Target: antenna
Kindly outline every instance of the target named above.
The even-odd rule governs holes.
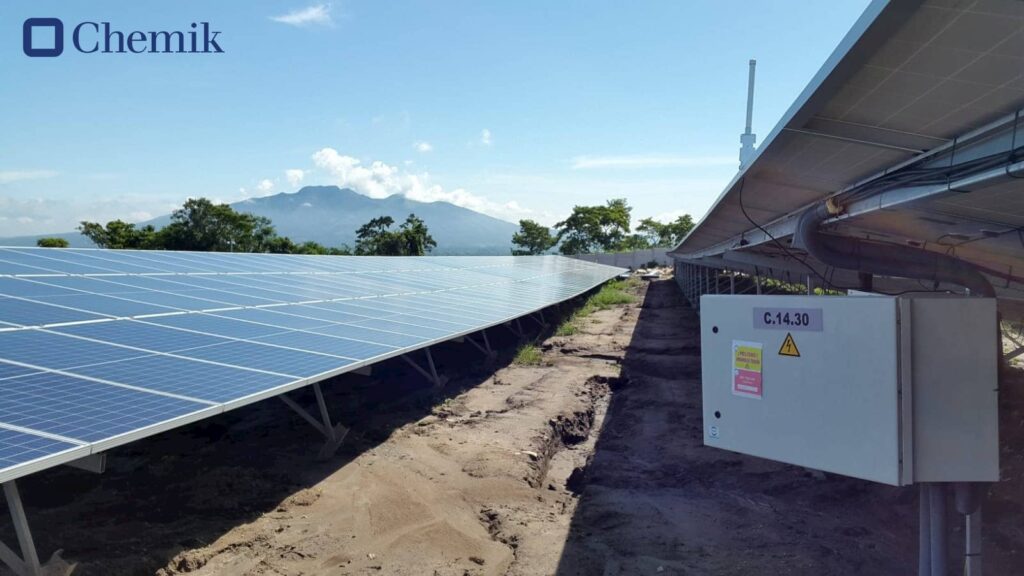
[[[751,132],[752,126],[752,121],[753,103],[756,60],[752,59],[749,62],[749,72],[747,98],[746,117],[745,131],[740,137],[741,146],[739,156],[741,170],[752,157],[755,151],[754,145],[756,141],[756,135]]]

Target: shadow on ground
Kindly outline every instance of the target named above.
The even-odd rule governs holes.
[[[109,451],[107,473],[98,475],[67,467],[55,468],[18,480],[39,554],[44,561],[60,548],[66,560],[79,563],[74,576],[145,575],[186,572],[196,567],[172,565],[175,561],[188,562],[188,555],[178,556],[181,551],[203,547],[235,528],[281,508],[361,454],[387,440],[394,430],[425,417],[440,404],[487,379],[495,370],[511,362],[520,339],[502,325],[488,330],[491,343],[499,353],[496,362],[490,363],[471,344],[450,342],[431,348],[439,372],[451,378],[446,386],[438,390],[398,358],[374,366],[372,376],[344,375],[325,382],[322,387],[334,420],[352,428],[338,454],[326,461],[316,460],[323,438],[279,400],[271,399]],[[525,317],[520,325],[530,338],[549,336],[554,326],[544,327]],[[309,387],[288,395],[315,414],[315,397]],[[10,520],[0,522],[0,541],[16,544]],[[559,320],[558,307],[545,310],[550,320]],[[589,294],[561,307],[568,312]],[[412,353],[412,359],[423,361],[423,353]]]
[[[636,328],[624,360],[621,383],[613,392],[610,407],[592,459],[584,472],[580,498],[558,569],[558,576],[639,574],[792,575],[916,574],[916,488],[897,488],[831,475],[813,474],[803,469],[702,446],[702,434],[699,320],[672,280],[652,282],[645,296]],[[1024,446],[1020,371],[1016,371],[1002,393],[1004,481],[992,488],[986,503],[985,564],[989,574],[1024,574],[1024,533],[1019,526],[1024,498],[1021,451]],[[951,568],[959,565],[955,554],[962,553],[960,517],[951,514]]]

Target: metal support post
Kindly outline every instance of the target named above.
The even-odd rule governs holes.
[[[511,321],[505,323],[504,326],[518,338],[521,339],[525,339],[526,335],[519,329],[514,326]]]
[[[807,294],[808,295],[812,295],[813,293],[812,279],[810,275],[808,274],[806,278]]]
[[[947,576],[947,556],[946,486],[939,483],[927,483],[928,490],[930,513],[930,556],[931,576]]]
[[[40,563],[24,509],[16,484],[14,480],[3,483],[3,487],[10,513],[21,552],[21,557],[0,541],[0,561],[7,565],[19,576],[40,576],[42,572]]]
[[[535,313],[529,316],[540,325],[542,329],[547,327],[548,325],[545,318],[542,310],[539,310]]]
[[[324,436],[325,442],[318,455],[319,459],[326,459],[332,456],[342,444],[350,429],[340,424],[336,426],[332,424],[319,381],[313,385],[314,391],[321,417],[319,421],[300,405],[286,395],[282,394],[278,398]]]
[[[465,341],[467,341],[482,353],[486,358],[487,362],[491,362],[496,359],[497,355],[491,348],[486,335],[486,330],[481,331],[483,346],[471,337],[469,335],[465,336]]]
[[[918,567],[918,576],[931,576],[931,502],[927,483],[921,483],[918,490],[919,506],[919,544]]]
[[[420,366],[406,355],[402,355],[401,358],[437,387],[443,387],[447,380],[447,378],[439,376],[438,374],[429,348],[424,348],[428,366],[429,372]]]
[[[761,294],[761,280],[759,275],[755,274],[754,278],[755,282],[756,294],[759,295]]]
[[[715,290],[715,294],[720,294],[720,281],[719,270],[715,269],[713,272],[714,278]]]
[[[964,574],[966,576],[982,576],[982,542],[981,540],[982,512],[980,504],[975,511],[965,516],[966,525]]]
[[[730,274],[730,294],[735,294],[735,272],[731,273]]]

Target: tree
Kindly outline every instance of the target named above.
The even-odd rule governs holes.
[[[183,206],[172,213],[170,224],[160,231],[161,239],[165,248],[175,250],[261,252],[267,251],[271,240],[277,236],[271,221],[266,217],[237,212],[227,204],[216,204],[205,198],[187,200]]]
[[[356,239],[355,253],[361,255],[406,256],[422,256],[437,246],[436,241],[432,238],[424,221],[411,213],[397,231],[390,229],[395,220],[388,216],[383,216],[372,219],[357,230]]]
[[[653,246],[649,239],[646,235],[639,233],[635,233],[627,236],[623,239],[619,247],[619,251],[629,252],[648,249]]]
[[[154,227],[148,225],[142,228],[138,228],[133,224],[118,220],[113,220],[104,225],[93,222],[82,221],[77,229],[100,248],[117,249],[157,249],[161,247],[157,238],[157,232]]]
[[[410,214],[400,228],[400,236],[404,255],[413,256],[423,256],[437,246],[436,242],[430,234],[428,228],[423,220],[415,216],[415,214]]]
[[[532,220],[519,220],[520,230],[514,234],[512,240],[513,244],[519,248],[511,250],[513,255],[536,255],[545,253],[549,250],[556,244],[557,240],[551,233],[548,227],[542,225]]]
[[[101,248],[120,249],[148,249],[214,251],[260,252],[295,254],[341,255],[351,254],[351,250],[345,245],[338,248],[326,247],[311,241],[298,244],[286,237],[279,236],[269,218],[235,211],[229,204],[216,204],[205,198],[189,199],[183,206],[172,213],[170,224],[157,231],[152,225],[139,228],[132,224],[117,220],[109,222],[104,226],[98,223],[83,221],[78,230]]]
[[[555,227],[558,232],[558,239],[561,243],[559,249],[562,254],[574,254],[589,253],[596,250],[608,252],[620,250],[630,229],[630,208],[625,199],[614,199],[606,202],[605,206],[575,206],[572,213],[567,219],[556,224]]]
[[[44,237],[37,239],[36,245],[39,247],[50,248],[65,248],[69,247],[69,243],[67,239],[58,237]]]
[[[355,253],[361,255],[400,255],[400,245],[394,232],[389,229],[395,222],[390,216],[381,216],[371,220],[356,230],[356,238]]]
[[[667,224],[662,223],[651,218],[642,219],[636,229],[638,233],[644,234],[651,246],[668,247],[677,245],[693,228],[694,224],[689,214],[684,214]]]

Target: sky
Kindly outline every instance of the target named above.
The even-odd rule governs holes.
[[[188,198],[202,196],[225,202],[294,191],[305,185],[340,185],[374,197],[401,194],[422,201],[447,201],[513,222],[526,217],[550,225],[567,216],[574,205],[592,205],[623,196],[633,207],[633,218],[671,219],[683,213],[701,217],[738,169],[739,134],[743,131],[748,59],[758,59],[753,128],[764,138],[869,3],[865,0],[678,0],[623,2],[597,1],[370,1],[248,0],[90,3],[49,0],[4,0],[0,5],[0,237],[70,231],[82,220],[146,220],[169,212]],[[117,32],[189,30],[192,22],[209,22],[223,54],[83,54],[72,48],[72,29],[82,22],[108,22]],[[22,25],[27,18],[58,17],[64,24],[65,50],[58,58],[29,58],[22,51]],[[82,37],[85,49],[102,36],[85,27]],[[42,33],[33,46],[48,46]]]

